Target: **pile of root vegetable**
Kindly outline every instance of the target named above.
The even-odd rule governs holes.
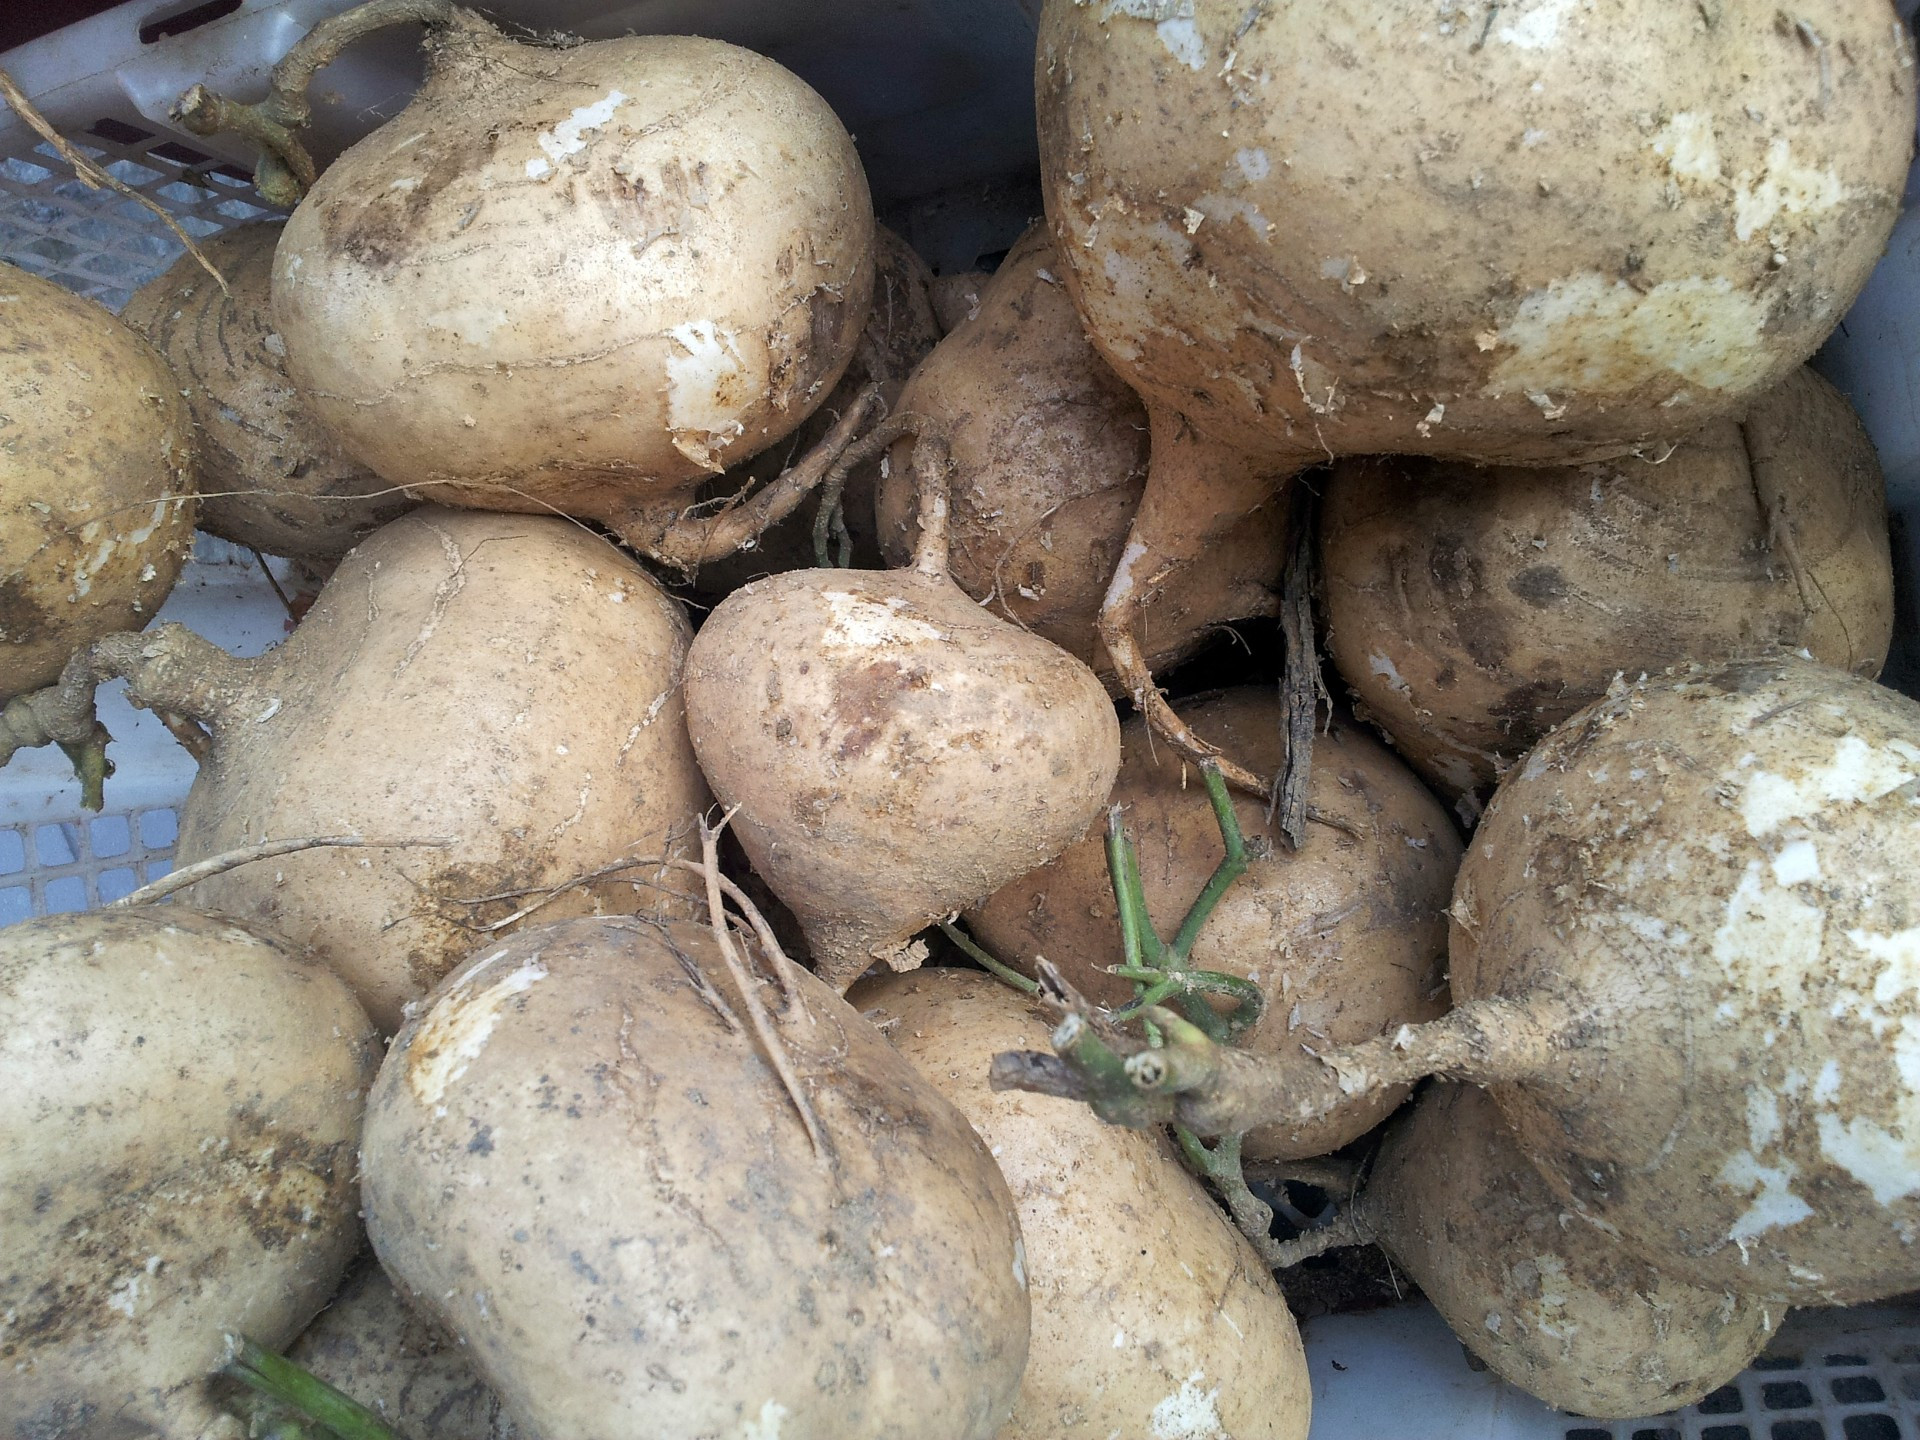
[[[990,276],[939,276],[878,225],[853,141],[818,96],[771,60],[706,38],[512,39],[444,0],[372,0],[302,39],[256,104],[189,90],[181,123],[249,135],[285,224],[222,235],[141,292],[124,318],[0,267],[0,749],[63,745],[97,805],[113,756],[93,696],[119,679],[198,759],[171,875],[120,903],[0,930],[0,1437],[908,1437],[1304,1437],[1310,1397],[1298,1331],[1273,1274],[1337,1246],[1379,1246],[1499,1375],[1574,1413],[1638,1417],[1696,1400],[1743,1369],[1793,1306],[1858,1302],[1920,1287],[1920,705],[1875,683],[1894,625],[1879,464],[1845,399],[1804,367],[1878,261],[1898,211],[1915,129],[1913,44],[1887,0],[1466,0],[1444,3],[1045,0],[1034,56],[1045,216]],[[318,595],[282,646],[245,660],[155,616],[196,525],[309,567]],[[309,80],[349,43],[397,23],[421,26],[428,76],[412,104],[322,171],[302,145]]]

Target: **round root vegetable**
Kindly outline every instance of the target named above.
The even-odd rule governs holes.
[[[404,1303],[378,1263],[369,1257],[354,1268],[331,1303],[288,1349],[287,1357],[382,1417],[405,1440],[509,1440],[519,1432],[498,1399],[476,1375],[468,1357],[452,1340]]]
[[[1191,968],[1240,976],[1262,987],[1269,1001],[1263,1016],[1235,1042],[1253,1052],[1301,1055],[1366,1039],[1440,1015],[1446,1007],[1446,911],[1461,846],[1441,807],[1391,755],[1352,725],[1334,725],[1314,736],[1308,844],[1288,850],[1262,804],[1247,797],[1234,802],[1241,828],[1256,843],[1248,868],[1214,907],[1190,952]],[[1134,999],[1134,984],[1107,971],[1122,959],[1119,927],[1102,839],[1088,834],[1047,865],[1004,886],[965,917],[986,948],[1025,971],[1042,955],[1086,998],[1115,1009]],[[1144,720],[1122,726],[1122,764],[1110,800],[1121,809],[1136,849],[1149,918],[1160,933],[1171,933],[1226,853],[1202,788],[1183,757],[1155,744]],[[1290,1123],[1284,1115],[1247,1133],[1243,1152],[1250,1158],[1299,1158],[1330,1153],[1375,1127],[1406,1097],[1404,1086],[1357,1096],[1312,1122]],[[1249,688],[1181,707],[1181,717],[1201,738],[1263,766],[1278,766],[1282,744],[1279,700],[1270,690]]]
[[[686,854],[688,823],[709,801],[685,734],[678,690],[689,634],[680,608],[637,563],[603,540],[563,520],[423,508],[386,526],[343,560],[299,629],[275,652],[239,661],[180,627],[105,639],[74,661],[62,686],[77,713],[90,714],[92,683],[120,674],[134,702],[202,722],[213,732],[181,815],[176,857],[182,864],[263,842],[345,834],[398,843],[387,849],[317,849],[230,871],[200,883],[195,902],[268,929],[320,956],[348,981],[385,1032],[479,939],[530,916],[679,909],[690,883],[664,858]]]
[[[204,1382],[225,1361],[230,1333],[276,1348],[293,1337],[333,1292],[360,1242],[354,1160],[365,1094],[379,1060],[376,1035],[346,987],[327,971],[227,922],[180,908],[137,908],[35,918],[0,932],[0,1233],[0,1432],[10,1436],[238,1436]]]
[[[1920,1103],[1907,1050],[1920,1026],[1920,985],[1914,980],[1920,877],[1912,862],[1920,841],[1920,705],[1867,680],[1793,657],[1673,674],[1617,691],[1547,736],[1498,792],[1466,853],[1450,910],[1453,1011],[1441,1020],[1311,1058],[1247,1056],[1178,1025],[1167,1046],[1124,1062],[1124,1083],[1081,1082],[1080,1093],[1123,1091],[1133,1117],[1169,1116],[1201,1133],[1230,1133],[1283,1115],[1311,1119],[1356,1094],[1433,1072],[1491,1087],[1520,1147],[1572,1212],[1606,1229],[1667,1276],[1795,1303],[1851,1303],[1920,1286]],[[1011,1060],[1005,1080],[1048,1070]]]
[[[1911,39],[1883,0],[1810,0],[1787,16],[1766,0],[1700,6],[1481,0],[1445,9],[1357,0],[1251,8],[1241,0],[1197,0],[1177,6],[1048,1],[1041,16],[1036,71],[1043,192],[1062,272],[1096,347],[1148,404],[1154,453],[1146,492],[1102,611],[1101,634],[1128,689],[1163,734],[1202,754],[1154,693],[1136,632],[1139,608],[1305,464],[1342,454],[1430,454],[1497,464],[1571,464],[1694,433],[1715,418],[1739,413],[1804,361],[1836,324],[1885,248],[1913,146],[1915,88]],[[1261,781],[1235,765],[1228,778],[1259,791]]]
[[[704,504],[724,501],[720,514],[758,483],[775,481],[791,455],[823,442],[834,424],[858,405],[869,388],[877,385],[888,404],[896,403],[908,375],[934,347],[941,335],[929,300],[930,271],[906,242],[884,226],[875,226],[875,297],[854,362],[820,408],[783,444],[761,454],[717,481]],[[837,563],[844,568],[878,568],[884,563],[875,529],[874,500],[883,462],[877,456],[831,470],[818,491],[818,506],[799,509],[736,551],[703,565],[692,579],[697,593],[717,600],[752,579],[781,571]]]
[[[224,294],[195,256],[183,256],[172,268],[133,294],[122,319],[147,337],[168,361],[183,388],[201,438],[199,526],[210,533],[268,554],[320,561],[336,560],[372,530],[417,503],[345,455],[306,408],[286,371],[285,345],[274,330],[269,307],[269,279],[281,225],[256,223],[212,237],[201,246],[228,284]]]
[[[1322,573],[1332,656],[1369,713],[1421,774],[1453,796],[1483,791],[1551,727],[1600,697],[1613,674],[1655,673],[1677,663],[1803,647],[1824,663],[1874,676],[1885,659],[1893,626],[1893,590],[1883,480],[1872,447],[1842,395],[1804,368],[1767,394],[1742,420],[1717,422],[1658,462],[1629,458],[1566,469],[1476,468],[1455,462],[1401,458],[1345,461],[1335,468],[1321,513]]]
[[[950,333],[978,313],[982,292],[991,277],[986,272],[972,271],[936,277],[931,284],[930,297],[942,334]]]
[[[911,1435],[937,1440],[986,1440],[1007,1419],[1027,1356],[1028,1301],[1014,1204],[985,1147],[957,1112],[876,1031],[812,975],[781,965],[785,1012],[766,1018],[792,1078],[782,1085],[752,1009],[779,1003],[756,975],[733,982],[711,928],[610,918],[574,920],[521,933],[478,953],[396,1038],[370,1100],[363,1153],[367,1223],[383,1265],[425,1308],[454,1331],[528,1436],[682,1439],[715,1435],[845,1440]]]
[[[81,299],[49,281],[0,264],[0,573],[0,700],[9,700],[53,683],[71,654],[103,634],[144,626],[166,599],[190,550],[195,517],[192,420],[173,377],[151,346],[95,302]]]
[[[269,100],[243,110],[196,86],[176,107],[184,123],[209,130],[239,125],[273,148],[279,169],[311,187],[287,223],[273,266],[273,310],[294,380],[312,411],[354,457],[387,479],[448,504],[594,518],[660,560],[686,569],[730,551],[791,509],[834,457],[829,449],[719,522],[681,515],[703,481],[788,436],[828,395],[852,356],[872,298],[874,241],[870,197],[851,139],[821,98],[780,64],[714,39],[635,35],[569,47],[522,45],[444,0],[379,0],[323,23],[277,66]],[[359,35],[403,19],[428,24],[428,77],[406,110],[344,153],[319,179],[291,131],[306,121],[311,74]]]
[[[950,567],[955,582],[971,596],[1100,670],[1108,663],[1094,631],[1099,608],[1145,484],[1148,444],[1146,414],[1139,400],[1092,348],[1056,272],[1061,267],[1043,226],[1034,228],[1016,245],[981,291],[977,309],[915,371],[900,402],[901,410],[930,417],[949,438],[955,469],[951,486]],[[1190,655],[1213,630],[1231,620],[1277,614],[1276,583],[1285,549],[1283,506],[1262,506],[1223,542],[1208,565],[1175,575],[1148,615],[1142,641],[1150,665],[1167,667]],[[906,563],[917,537],[913,486],[903,441],[879,490],[877,506],[882,545],[891,563]]]
[[[946,572],[944,445],[923,433],[912,461],[921,479],[923,530],[913,569],[887,572],[816,569],[776,575],[738,590],[708,616],[689,653],[685,686],[688,722],[701,767],[724,805],[739,808],[734,828],[755,870],[798,917],[821,975],[841,991],[877,960],[907,970],[925,957],[910,938],[930,923],[976,901],[1066,847],[1100,811],[1119,762],[1119,737],[1111,703],[1092,672],[1057,647],[987,613],[954,584]]]
[[[847,998],[882,1025],[895,1047],[963,1113],[990,1149],[1018,1204],[1033,1311],[1029,1358],[1012,1418],[996,1440],[1053,1440],[1060,1436],[1232,1436],[1244,1440],[1306,1436],[1310,1388],[1297,1328],[1270,1274],[1160,1135],[1115,1130],[1056,1101],[988,1091],[985,1074],[994,1051],[1043,1039],[1050,1026],[1044,1012],[995,979],[972,972],[931,967],[861,983]]]
[[[1491,1098],[1473,1086],[1437,1085],[1390,1126],[1365,1188],[1331,1225],[1294,1243],[1288,1262],[1339,1244],[1376,1242],[1409,1274],[1467,1347],[1501,1377],[1560,1410],[1597,1418],[1633,1418],[1676,1411],[1730,1381],[1758,1355],[1786,1315],[1786,1305],[1676,1281],[1634,1257],[1614,1238],[1567,1213],[1515,1144]]]

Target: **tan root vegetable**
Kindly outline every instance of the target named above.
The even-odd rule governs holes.
[[[982,292],[991,277],[983,272],[971,271],[936,277],[932,282],[930,297],[942,334],[950,333],[977,314]]]
[[[498,1399],[477,1375],[466,1352],[448,1336],[405,1303],[378,1263],[370,1257],[356,1265],[331,1303],[287,1350],[288,1358],[381,1416],[405,1440],[510,1440],[519,1433]]]
[[[937,1440],[988,1440],[1007,1418],[1027,1356],[1028,1300],[1014,1204],[985,1147],[959,1114],[875,1030],[809,973],[782,969],[779,991],[751,977],[752,999],[730,977],[710,927],[611,918],[575,920],[524,932],[477,952],[396,1039],[371,1097],[363,1154],[367,1223],[384,1266],[455,1333],[529,1436],[673,1440],[716,1435],[832,1440],[909,1435]],[[777,1007],[773,1021],[796,1083],[784,1088],[750,1022],[750,1006]],[[795,1112],[794,1095],[807,1097],[819,1146]]]
[[[238,1436],[204,1382],[224,1360],[230,1332],[275,1348],[294,1337],[333,1292],[360,1242],[354,1165],[365,1095],[379,1059],[377,1037],[346,987],[324,969],[230,923],[178,907],[151,907],[37,918],[0,931],[0,1271],[0,1433],[11,1436]]]
[[[913,373],[899,408],[932,418],[950,438],[955,469],[951,490],[951,573],[963,590],[1105,673],[1110,666],[1094,631],[1101,601],[1145,485],[1148,451],[1146,413],[1139,400],[1092,348],[1056,272],[1061,268],[1043,226],[1018,242],[981,292],[977,313],[951,333]],[[1283,506],[1263,505],[1226,539],[1207,564],[1174,577],[1146,617],[1143,643],[1150,665],[1168,666],[1192,653],[1213,629],[1235,619],[1274,614],[1285,543]],[[907,563],[917,535],[912,475],[905,459],[910,440],[897,447],[877,500],[881,542],[891,563]]]
[[[1632,1418],[1666,1413],[1695,1402],[1738,1375],[1764,1347],[1787,1313],[1786,1305],[1672,1280],[1634,1256],[1618,1241],[1574,1216],[1551,1194],[1515,1143],[1491,1098],[1476,1087],[1439,1084],[1391,1125],[1365,1188],[1331,1225],[1294,1243],[1289,1261],[1334,1245],[1375,1241],[1412,1277],[1466,1346],[1496,1373],[1557,1409],[1595,1418]]]
[[[174,370],[200,433],[201,529],[268,554],[323,561],[336,560],[369,532],[417,503],[345,454],[307,410],[287,373],[284,342],[274,330],[269,305],[269,283],[280,224],[254,224],[213,237],[202,246],[229,286],[225,295],[195,257],[187,256],[135,293],[122,314],[125,321],[152,341]]]
[[[1920,1102],[1904,1038],[1920,1029],[1920,986],[1914,979],[1920,876],[1912,861],[1920,842],[1920,704],[1861,678],[1793,657],[1669,674],[1614,693],[1549,734],[1502,786],[1476,832],[1456,881],[1450,948],[1454,1011],[1441,1020],[1311,1058],[1251,1056],[1178,1029],[1167,1048],[1128,1060],[1120,1085],[1010,1056],[1003,1082],[1025,1067],[1039,1084],[1078,1080],[1082,1094],[1122,1093],[1141,1122],[1167,1115],[1201,1133],[1228,1133],[1284,1115],[1308,1121],[1357,1094],[1432,1073],[1490,1086],[1522,1149],[1573,1213],[1609,1230],[1668,1277],[1795,1303],[1852,1303],[1920,1285]]]
[[[706,504],[731,503],[762,482],[772,482],[793,457],[823,440],[835,423],[857,405],[870,386],[878,385],[887,402],[896,403],[908,375],[941,337],[929,300],[930,275],[924,262],[901,238],[883,226],[875,226],[875,297],[854,362],[824,403],[791,437],[716,481]],[[883,562],[875,527],[874,500],[882,461],[871,456],[842,470],[821,487],[817,506],[803,506],[737,551],[704,564],[693,578],[697,593],[719,599],[751,579],[781,571],[831,563],[877,569]]]
[[[0,541],[0,701],[52,684],[70,655],[100,635],[146,625],[165,600],[190,549],[195,517],[192,421],[172,376],[153,348],[97,303],[79,298],[49,281],[0,264]]]
[[[1161,1136],[1112,1129],[1054,1099],[990,1092],[985,1077],[994,1051],[1044,1040],[1051,1023],[1044,1012],[990,976],[931,967],[863,982],[847,998],[884,1027],[894,1045],[963,1113],[990,1149],[1016,1200],[1027,1256],[1033,1315],[1029,1360],[1012,1418],[996,1440],[1053,1440],[1062,1436],[1232,1436],[1239,1440],[1302,1440],[1307,1431],[1309,1388],[1297,1328],[1270,1274]]]
[[[1254,1052],[1297,1055],[1356,1042],[1440,1015],[1446,1007],[1446,910],[1462,847],[1442,809],[1397,760],[1353,725],[1337,724],[1315,736],[1308,843],[1289,851],[1262,804],[1245,797],[1235,803],[1243,833],[1266,846],[1212,912],[1191,953],[1192,968],[1242,976],[1262,987],[1269,1001],[1262,1019],[1236,1042]],[[1048,864],[1004,886],[965,917],[976,938],[993,954],[1028,973],[1041,955],[1090,1000],[1116,1008],[1133,999],[1134,985],[1105,971],[1123,957],[1103,841],[1093,833]],[[1134,719],[1122,727],[1122,766],[1111,795],[1134,839],[1149,916],[1161,933],[1170,934],[1224,855],[1222,838],[1193,768]],[[1202,738],[1263,767],[1278,765],[1282,747],[1279,700],[1270,690],[1248,688],[1180,707],[1181,716]],[[1250,1159],[1326,1155],[1372,1129],[1406,1097],[1402,1086],[1354,1098],[1312,1123],[1263,1125],[1248,1133],[1243,1150]]]
[[[740,809],[734,827],[752,865],[801,921],[821,975],[842,990],[877,960],[905,970],[924,957],[914,934],[1060,851],[1084,829],[1103,803],[1118,764],[1118,729],[1110,702],[1090,670],[1055,646],[989,614],[955,585],[946,573],[944,446],[923,434],[914,452],[926,519],[913,569],[886,572],[816,569],[774,575],[735,592],[707,618],[689,651],[686,714],[699,761],[722,804]]]
[[[1136,635],[1139,608],[1305,464],[1342,454],[1419,453],[1492,463],[1574,463],[1689,434],[1740,411],[1805,360],[1842,315],[1886,245],[1913,146],[1912,41],[1885,0],[1810,0],[1787,15],[1769,0],[1694,6],[1607,0],[1478,0],[1445,8],[1354,0],[1250,7],[1241,0],[1106,4],[1047,0],[1035,59],[1045,209],[1068,284],[1097,348],[1147,401],[1153,436],[1152,476],[1103,609],[1102,634],[1129,689],[1164,733],[1201,752],[1156,698]],[[1228,778],[1259,790],[1261,780],[1235,766]]]
[[[1602,695],[1612,675],[1654,673],[1677,663],[1804,647],[1822,662],[1876,676],[1887,654],[1893,626],[1893,590],[1883,480],[1873,449],[1843,396],[1804,368],[1767,394],[1743,419],[1717,422],[1658,462],[1628,458],[1565,469],[1477,468],[1456,462],[1403,458],[1342,461],[1335,469],[1321,513],[1322,568],[1331,654],[1366,709],[1416,769],[1452,796],[1485,790],[1547,730]]]
[[[639,565],[602,539],[562,520],[424,508],[381,529],[343,561],[292,638],[258,660],[236,660],[179,626],[103,640],[71,665],[63,685],[74,708],[90,716],[92,682],[125,675],[135,702],[203,722],[213,733],[181,815],[176,857],[182,864],[261,842],[346,834],[413,842],[386,849],[315,849],[231,871],[200,883],[194,903],[235,915],[310,949],[349,981],[383,1031],[397,1028],[405,1002],[423,995],[479,938],[536,916],[685,909],[676,895],[695,883],[658,863],[601,874],[608,865],[687,852],[689,821],[709,800],[684,731],[679,685],[689,632],[680,608]]]
[[[270,99],[244,112],[196,86],[176,112],[194,127],[242,126],[271,144],[281,167],[312,187],[289,220],[275,259],[272,305],[292,376],[310,407],[351,455],[387,479],[447,504],[594,518],[655,557],[685,569],[735,548],[792,508],[833,459],[831,446],[723,521],[681,514],[704,480],[788,436],[827,396],[851,358],[872,298],[874,235],[869,195],[850,137],[818,95],[776,62],[713,39],[642,34],[561,48],[520,44],[444,0],[380,0],[324,22],[278,66]],[[311,74],[359,35],[403,19],[428,23],[428,78],[405,110],[346,152],[320,178],[288,129],[304,123]]]

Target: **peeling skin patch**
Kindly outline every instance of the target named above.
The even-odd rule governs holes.
[[[1674,114],[1656,134],[1651,144],[1653,151],[1667,161],[1674,177],[1714,183],[1723,181],[1723,172],[1714,131],[1714,118],[1711,112],[1695,112],[1682,111]]]
[[[1762,839],[1790,821],[1834,807],[1876,801],[1920,775],[1920,750],[1902,741],[1892,741],[1878,750],[1851,734],[1838,741],[1831,760],[1824,766],[1810,767],[1797,777],[1788,777],[1757,769],[1747,773],[1740,807],[1749,835]]]
[[[1023,1240],[1016,1239],[1013,1252],[1012,1271],[1016,1283],[1023,1292],[1027,1289],[1026,1260]]]
[[[575,109],[570,116],[552,129],[538,132],[536,141],[546,158],[534,157],[527,162],[526,171],[529,178],[543,180],[552,173],[554,164],[583,150],[587,143],[586,134],[607,124],[619,107],[628,97],[616,88],[605,97],[592,105]]]
[[[1218,1387],[1203,1391],[1198,1386],[1205,1372],[1195,1370],[1181,1385],[1180,1389],[1164,1398],[1154,1407],[1149,1418],[1149,1432],[1154,1440],[1231,1440],[1220,1419],[1217,1405]]]
[[[1849,1009],[1865,1020],[1895,1070],[1893,1081],[1871,1087],[1870,1093],[1890,1095],[1894,1102],[1891,1127],[1862,1114],[1843,1119],[1836,1107],[1844,1080],[1836,1062],[1829,1061],[1816,1079],[1812,1092],[1815,1102],[1833,1107],[1815,1119],[1821,1148],[1826,1157],[1868,1189],[1882,1206],[1920,1191],[1920,1018],[1908,1013],[1896,1019],[1881,1008],[1914,1003],[1909,997],[1920,990],[1920,926],[1884,934],[1853,928],[1845,938],[1875,964],[1871,998],[1858,993],[1833,1008],[1836,1018]]]
[[[901,614],[907,602],[896,596],[881,602],[842,591],[830,590],[821,593],[830,611],[829,622],[822,634],[820,643],[824,648],[863,651],[894,644],[945,643],[949,637],[933,624]]]
[[[744,1426],[741,1433],[741,1440],[781,1440],[782,1422],[789,1413],[788,1408],[769,1398],[763,1403],[757,1420],[749,1420]]]
[[[1269,157],[1263,148],[1242,148],[1235,152],[1233,159],[1241,175],[1249,182],[1257,182],[1266,179],[1271,169]]]
[[[1373,654],[1368,657],[1370,674],[1384,678],[1391,689],[1403,695],[1410,695],[1410,688],[1390,657],[1380,654]]]
[[[1735,180],[1735,235],[1742,243],[1750,240],[1784,211],[1793,214],[1817,213],[1839,208],[1846,198],[1846,189],[1832,168],[1818,169],[1794,161],[1789,140],[1778,136],[1770,145],[1765,168],[1757,180],[1745,171]]]
[[[1591,272],[1559,280],[1524,297],[1496,334],[1496,348],[1510,348],[1495,367],[1481,395],[1494,399],[1512,392],[1546,394],[1569,391],[1599,396],[1636,388],[1661,369],[1712,391],[1751,387],[1769,376],[1772,363],[1762,335],[1771,310],[1766,303],[1736,289],[1726,277],[1695,277],[1663,282],[1643,292],[1623,282]]]
[[[732,334],[720,330],[715,321],[691,321],[671,328],[668,333],[674,344],[667,356],[668,424],[675,448],[699,465],[715,471],[724,468],[715,452],[743,431],[735,398],[751,393],[753,386],[745,379],[748,368]]]
[[[1161,21],[1155,29],[1163,45],[1173,56],[1190,69],[1198,71],[1204,67],[1207,57],[1207,47],[1191,17],[1177,17]]]
[[[1521,49],[1538,50],[1551,48],[1558,44],[1560,25],[1577,7],[1579,0],[1542,0],[1509,24],[1499,26],[1494,35],[1501,43]]]
[[[1771,861],[1776,881],[1785,887],[1818,880],[1820,876],[1817,852],[1811,840],[1802,839],[1788,843]]]
[[[1798,996],[1807,976],[1820,974],[1826,912],[1804,902],[1794,892],[1766,884],[1760,860],[1751,861],[1727,903],[1725,918],[1712,939],[1712,954],[1730,977],[1746,974],[1765,979],[1773,990],[1784,997]]]
[[[411,1048],[407,1076],[410,1087],[421,1104],[437,1107],[450,1084],[465,1074],[471,1062],[482,1053],[507,1002],[547,976],[548,971],[537,955],[522,962],[518,967],[477,994],[472,986],[482,969],[508,952],[502,951],[481,964],[457,989],[439,1001],[416,1037]]]
[[[1791,1191],[1790,1184],[1797,1174],[1797,1167],[1788,1162],[1775,1167],[1760,1164],[1750,1152],[1743,1150],[1731,1155],[1717,1177],[1720,1183],[1739,1190],[1758,1190],[1748,1209],[1728,1231],[1728,1240],[1737,1245],[1747,1242],[1770,1230],[1788,1227],[1812,1216],[1814,1212],[1806,1202]]]

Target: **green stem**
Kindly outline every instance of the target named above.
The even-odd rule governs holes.
[[[318,1422],[342,1440],[398,1440],[377,1414],[316,1377],[297,1364],[266,1350],[245,1337],[236,1337],[237,1356],[225,1366],[226,1375]]]
[[[964,953],[1004,983],[1028,995],[1038,995],[1041,987],[1038,982],[1014,970],[994,957],[951,921],[940,921],[939,929]]]
[[[1242,1165],[1242,1133],[1223,1136],[1211,1149],[1184,1126],[1174,1125],[1174,1132],[1189,1162],[1197,1172],[1212,1183],[1227,1205],[1237,1226],[1270,1268],[1278,1268],[1282,1246],[1269,1234],[1273,1216],[1271,1208],[1252,1193],[1245,1180]]]
[[[1144,906],[1134,907],[1138,888],[1129,889],[1129,869],[1126,858],[1130,848],[1121,824],[1120,806],[1109,806],[1106,849],[1110,881],[1115,896],[1125,965],[1138,969],[1143,962],[1142,927]]]
[[[1220,900],[1249,865],[1243,836],[1232,800],[1217,761],[1210,758],[1201,762],[1201,773],[1225,847],[1225,855],[1199,896],[1189,909],[1167,953],[1167,966],[1177,966],[1187,958],[1201,930]]]

